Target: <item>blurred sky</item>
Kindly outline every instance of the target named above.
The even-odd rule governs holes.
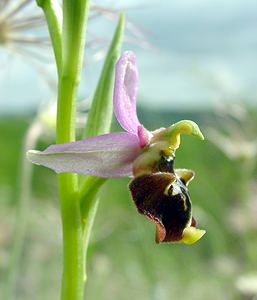
[[[139,68],[140,77],[139,90],[139,104],[155,108],[184,109],[194,109],[210,107],[217,101],[236,101],[241,100],[256,103],[257,94],[256,90],[257,76],[257,0],[251,0],[183,0],[161,1],[109,1],[96,1],[97,4],[114,8],[124,8],[129,21],[139,29],[151,46],[142,46],[142,37],[134,35],[127,31],[123,50],[131,49],[136,52]],[[31,58],[24,59],[21,55],[7,54],[1,48],[0,53],[0,113],[25,112],[35,109],[42,101],[46,101],[55,96],[55,91],[49,89],[48,80],[55,77],[55,68],[48,62],[37,62]],[[92,94],[100,70],[101,60],[92,61],[93,57],[101,56],[98,48],[97,56],[93,55],[95,50],[87,50],[87,71],[83,74],[80,90],[80,97],[86,97]],[[98,18],[91,21],[89,27],[89,36],[94,39],[106,41],[110,38],[116,24],[108,19],[102,20]]]

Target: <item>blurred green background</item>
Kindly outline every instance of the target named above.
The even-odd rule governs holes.
[[[181,147],[177,152],[176,167],[193,169],[196,173],[196,177],[190,185],[190,191],[193,204],[193,213],[200,229],[206,229],[207,233],[199,242],[191,246],[171,244],[156,245],[154,241],[155,229],[153,224],[137,213],[127,188],[129,179],[110,179],[101,190],[101,199],[89,248],[88,265],[88,278],[85,299],[122,299],[158,300],[179,299],[192,300],[215,299],[257,299],[257,170],[256,166],[257,148],[257,124],[256,93],[241,90],[235,94],[238,87],[235,81],[228,90],[222,76],[227,74],[221,67],[215,77],[207,70],[199,74],[199,68],[191,68],[195,57],[189,64],[190,49],[177,46],[177,50],[187,53],[187,59],[176,61],[177,67],[186,65],[190,71],[189,77],[202,82],[202,93],[179,93],[177,102],[175,90],[189,89],[193,82],[184,85],[178,84],[165,99],[160,90],[160,103],[153,99],[147,104],[147,95],[153,86],[145,61],[140,70],[140,78],[145,78],[140,88],[138,114],[141,122],[150,130],[169,125],[181,119],[191,119],[197,121],[207,140],[203,142],[191,137],[183,136]],[[16,72],[15,61],[20,54],[19,49],[11,54],[12,68],[7,73],[6,64],[10,58],[4,54],[9,50],[5,43],[0,42],[1,50],[4,66],[1,70],[1,107],[4,107],[0,120],[1,143],[0,150],[0,290],[4,288],[13,240],[18,202],[21,194],[23,144],[26,133],[37,115],[35,103],[47,102],[56,91],[50,85],[47,71],[42,72],[44,63],[38,67],[38,61],[28,62],[32,73],[26,69],[28,81],[23,85],[18,81],[25,81],[22,71]],[[20,263],[16,289],[17,299],[24,300],[58,299],[61,273],[62,250],[61,229],[55,172],[34,165],[33,170],[32,191],[26,218],[28,224],[22,258]],[[41,149],[54,142],[54,132],[48,124],[43,126],[42,132],[36,148]],[[159,68],[154,83],[154,89],[157,94],[163,84],[163,79],[169,76],[170,84],[178,72]],[[160,49],[140,47],[138,61],[143,55],[144,51],[150,55],[144,59],[149,67],[161,53],[164,47],[160,41]],[[34,102],[29,105],[18,100],[9,107],[8,102],[20,93],[22,99],[31,85],[29,96]],[[34,91],[33,83],[34,73],[44,82],[43,92],[39,89],[40,98]],[[156,38],[147,33],[139,39],[146,41],[150,40],[158,46]],[[50,48],[45,48],[48,58],[46,66],[55,72],[50,63]],[[102,60],[97,64],[92,62],[89,67],[97,73]],[[136,25],[140,7],[134,14],[128,11],[130,18],[134,19]],[[213,100],[213,88],[218,96],[217,106],[210,105]],[[129,41],[125,39],[124,49],[139,49],[134,44],[127,46]],[[89,86],[94,86],[94,81],[86,72],[82,78],[89,76]],[[91,97],[82,88],[80,98]],[[94,46],[89,51],[89,60],[94,58]],[[81,118],[86,118],[85,110],[82,101]],[[181,10],[180,25],[186,18]],[[126,36],[136,35],[127,28]],[[32,33],[36,36],[43,33],[38,29]],[[120,130],[114,120],[113,129]],[[180,4],[176,0],[173,6],[178,8]],[[256,67],[255,73],[250,79],[256,78]],[[116,23],[111,20],[111,28]],[[199,94],[202,101],[196,100]],[[198,59],[201,63],[201,56],[200,52]],[[107,16],[102,13],[99,18]],[[13,75],[10,82],[10,71]],[[152,22],[148,18],[147,25]],[[13,88],[16,94],[11,94]],[[206,61],[206,52],[203,56]],[[7,93],[4,86],[8,87]]]

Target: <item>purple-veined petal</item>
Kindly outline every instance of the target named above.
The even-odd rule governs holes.
[[[124,132],[116,132],[98,136],[75,142],[53,145],[50,146],[45,150],[41,152],[32,150],[28,152],[28,159],[34,163],[45,166],[54,170],[58,173],[68,172],[86,174],[101,177],[127,177],[132,175],[132,164],[136,157],[140,154],[141,150],[138,144],[138,140],[136,136],[132,134]]]
[[[113,100],[114,108],[114,112],[117,119],[123,129],[133,134],[137,135],[137,129],[140,124],[137,117],[136,108],[137,85],[138,79],[138,73],[135,54],[132,52],[128,51],[123,53],[116,65],[115,81],[114,88],[114,102]]]

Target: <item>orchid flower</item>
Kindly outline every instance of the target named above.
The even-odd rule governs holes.
[[[125,132],[115,132],[89,138],[79,141],[53,145],[41,152],[32,150],[28,152],[28,157],[33,163],[45,166],[54,170],[58,173],[71,172],[103,177],[133,177],[129,187],[132,197],[139,212],[156,224],[156,242],[179,242],[189,244],[196,242],[204,235],[205,231],[196,228],[196,220],[192,217],[191,202],[187,186],[194,176],[193,171],[184,169],[174,169],[175,150],[179,147],[181,134],[192,134],[204,140],[202,133],[195,122],[184,120],[174,124],[167,128],[161,128],[154,131],[147,130],[138,120],[136,109],[136,104],[138,73],[135,54],[127,50],[121,57],[117,63],[116,68],[113,103],[115,117]]]

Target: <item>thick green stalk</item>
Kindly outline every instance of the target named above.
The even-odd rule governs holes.
[[[61,76],[59,79],[58,105],[57,118],[57,143],[62,143],[75,140],[76,109],[76,103],[77,89],[79,84],[82,65],[83,61],[85,42],[85,37],[86,23],[89,5],[89,0],[63,0],[63,13],[62,48],[62,71]]]
[[[89,0],[63,0],[63,40],[62,55],[62,59],[63,65],[62,74],[64,78],[68,77],[76,81],[74,83],[78,85],[81,71],[84,54],[84,50],[86,33],[86,22],[88,13],[89,5]]]
[[[57,119],[56,142],[61,143],[75,140],[76,104],[77,89],[79,82],[84,46],[85,27],[88,7],[88,1],[63,1],[64,12],[62,17],[62,12],[58,0],[37,0],[38,5],[43,9],[48,25],[56,62],[58,75],[58,106]],[[66,300],[82,300],[84,287],[83,280],[83,240],[79,200],[78,196],[77,175],[73,174],[60,174],[58,178],[59,194],[62,220],[63,240],[63,265],[62,288],[61,299]],[[63,53],[65,53],[65,61],[63,58]]]
[[[89,1],[83,0],[63,0],[63,18],[62,41],[62,62],[61,73],[59,77],[58,94],[57,127],[57,135],[56,139],[57,143],[69,142],[75,140],[76,108],[76,104],[77,90],[79,82],[84,52],[85,32],[89,3]],[[83,278],[84,273],[83,238],[82,225],[80,211],[80,203],[78,195],[77,174],[64,173],[58,176],[59,192],[62,219],[63,239],[63,266],[62,289],[61,300],[83,300],[84,283]]]
[[[84,272],[84,267],[83,263],[84,259],[83,254],[83,238],[79,202],[77,190],[71,190],[72,185],[76,187],[76,183],[72,182],[73,177],[69,174],[62,174],[58,177],[59,185],[59,194],[61,205],[62,224],[63,234],[63,268],[62,285],[61,300],[83,300],[84,286],[83,278]]]
[[[77,174],[66,173],[58,175],[59,196],[61,209],[63,237],[63,266],[62,287],[61,300],[83,300],[83,295],[84,284],[83,281],[83,238],[80,211],[80,203],[78,197]],[[75,109],[77,85],[72,77],[61,77],[59,84],[58,102],[57,123],[57,143],[69,142],[75,139],[75,119],[76,107]]]

